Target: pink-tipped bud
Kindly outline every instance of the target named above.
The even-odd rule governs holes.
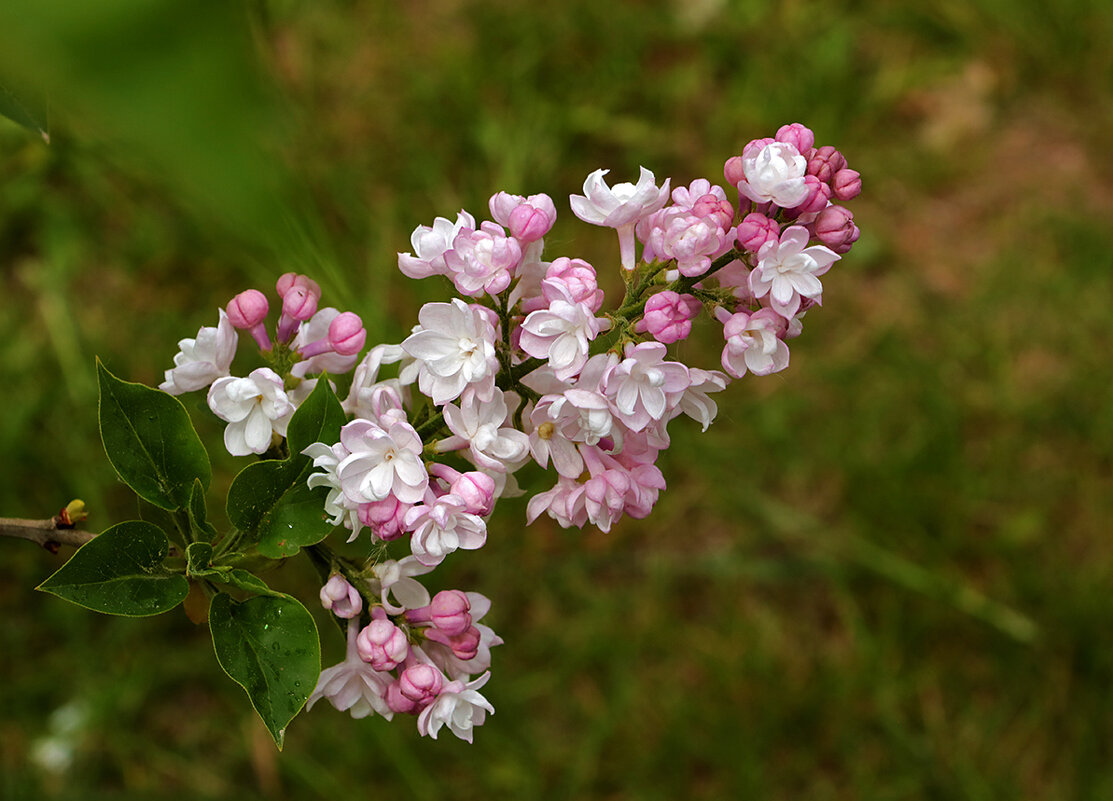
[[[637,329],[647,331],[658,341],[665,344],[671,344],[686,338],[690,334],[692,326],[691,320],[698,315],[702,308],[702,303],[694,296],[686,294],[682,295],[670,290],[665,290],[650,297],[646,302],[644,316]]]
[[[712,220],[717,227],[724,230],[729,228],[734,218],[735,209],[730,202],[709,193],[699,198],[692,207],[692,213],[699,217]]]
[[[737,227],[736,237],[739,244],[743,249],[752,253],[757,253],[766,242],[780,240],[780,227],[776,221],[760,213],[754,212],[747,215]]]
[[[807,174],[816,176],[821,182],[830,184],[836,172],[847,167],[846,160],[839,151],[832,146],[823,146],[814,151],[809,157],[807,169]]]
[[[508,226],[512,236],[524,243],[533,242],[543,237],[552,227],[555,221],[555,206],[550,215],[547,210],[536,208],[526,202],[516,207],[510,214]]]
[[[404,633],[389,618],[375,619],[358,634],[356,642],[357,649],[361,658],[376,670],[384,671],[391,670],[403,662],[409,653],[409,643]]]
[[[395,681],[388,685],[384,698],[391,711],[397,714],[414,714],[420,710],[415,703],[401,692],[401,687],[399,681]]]
[[[481,639],[481,635],[477,627],[473,625],[461,633],[452,637],[450,645],[454,655],[458,658],[465,661],[473,659],[477,656]]]
[[[359,616],[363,607],[362,598],[357,590],[339,573],[334,573],[322,588],[320,592],[321,602],[324,608],[330,610],[340,618],[349,619]]]
[[[293,285],[283,297],[283,316],[306,322],[316,313],[319,297],[319,290],[316,294],[303,285]]]
[[[470,614],[470,602],[465,593],[458,590],[445,590],[436,594],[429,606],[431,622],[439,630],[450,637],[465,632],[473,621]]]
[[[265,295],[258,290],[248,289],[236,295],[229,303],[226,310],[230,323],[237,329],[250,330],[265,320],[269,310],[269,305]]]
[[[846,208],[836,205],[831,205],[819,214],[814,223],[815,237],[838,254],[843,254],[848,252],[859,237],[860,233],[853,220],[853,213]]]
[[[349,356],[356,354],[363,348],[366,340],[366,332],[359,316],[352,312],[343,312],[333,319],[329,326],[328,333],[328,341],[333,350],[340,355]]]
[[[598,287],[596,271],[589,263],[579,258],[558,257],[549,265],[542,283],[542,292],[547,303],[564,299],[561,287],[571,296],[573,302],[586,303],[593,312],[597,312],[601,306],[605,294]]]
[[[295,286],[301,286],[319,298],[321,291],[319,285],[314,281],[306,276],[291,272],[282,275],[276,283],[276,291],[280,298],[284,298],[288,291]]]
[[[794,145],[800,153],[805,154],[814,147],[814,135],[812,131],[800,123],[792,123],[781,126],[778,130],[775,137],[776,141]]]
[[[742,156],[733,156],[726,161],[724,165],[724,177],[729,185],[736,187],[745,179],[745,175]]]
[[[404,521],[406,514],[412,505],[400,502],[393,495],[389,495],[384,500],[360,504],[357,513],[360,521],[371,529],[372,533],[381,540],[390,541],[401,537],[406,531]]]
[[[821,181],[814,175],[806,175],[805,182],[808,192],[803,202],[790,210],[790,218],[794,218],[804,214],[813,214],[823,210],[827,205],[831,196],[831,190],[829,186]]]
[[[485,517],[490,514],[493,508],[496,484],[492,476],[476,471],[471,471],[461,475],[453,481],[449,491],[463,500],[467,507],[467,513]]]
[[[831,184],[834,196],[838,199],[844,201],[850,200],[858,196],[861,192],[861,180],[859,172],[851,169],[844,168],[836,172],[834,176]]]
[[[440,693],[444,685],[444,679],[439,670],[429,664],[419,663],[406,668],[401,674],[397,683],[399,694],[419,708],[423,708],[433,702]]]

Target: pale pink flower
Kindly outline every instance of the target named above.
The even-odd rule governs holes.
[[[717,415],[717,403],[709,397],[709,393],[721,391],[725,388],[729,380],[727,376],[720,372],[691,367],[689,373],[691,383],[682,396],[677,409],[677,413],[684,413],[701,424],[702,430],[706,431]]]
[[[462,209],[458,214],[455,223],[440,217],[436,218],[432,227],[426,226],[418,226],[411,235],[411,243],[414,253],[398,253],[400,271],[409,278],[419,279],[446,273],[444,254],[452,248],[454,240],[461,230],[465,228],[474,229],[476,224],[474,217]]]
[[[583,221],[596,225],[615,228],[619,234],[621,263],[624,269],[633,271],[635,264],[635,246],[634,229],[637,222],[662,208],[669,198],[669,179],[660,187],[656,187],[654,174],[642,166],[637,184],[621,183],[610,188],[603,179],[609,170],[599,169],[589,175],[583,184],[584,195],[570,195],[570,203],[573,213]]]
[[[586,303],[574,302],[563,284],[551,285],[553,293],[564,293],[564,298],[551,301],[547,309],[539,309],[527,315],[521,326],[520,348],[533,357],[547,359],[557,379],[566,380],[571,378],[582,370],[588,359],[590,344],[600,333],[611,325],[608,319],[595,317],[593,311]]]
[[[769,305],[779,314],[790,320],[800,308],[801,299],[805,298],[819,302],[822,291],[822,285],[818,277],[826,273],[834,262],[840,258],[832,249],[821,245],[807,247],[810,238],[807,229],[801,226],[791,226],[784,231],[778,242],[767,242],[758,253],[758,264],[750,275],[750,286],[756,299],[769,295]]]
[[[551,229],[557,216],[555,205],[550,197],[543,193],[526,197],[500,192],[490,198],[489,205],[493,218],[502,225],[508,228],[513,236],[523,243],[529,243],[540,239]]]
[[[390,721],[394,714],[385,701],[386,691],[391,682],[391,675],[378,672],[359,657],[356,642],[359,625],[358,618],[352,618],[348,626],[346,659],[342,662],[322,671],[317,684],[306,705],[306,709],[311,709],[319,699],[325,698],[337,711],[349,711],[353,718],[359,719],[376,712]]]
[[[482,399],[490,399],[498,364],[495,348],[496,330],[487,315],[478,307],[471,306],[454,297],[451,303],[427,303],[420,309],[418,317],[420,325],[402,344],[402,348],[419,362],[418,383],[421,390],[438,406],[458,398],[466,387],[472,386]]]
[[[466,392],[461,399],[460,407],[450,403],[442,408],[446,424],[455,436],[440,440],[437,444],[437,451],[446,452],[466,445],[474,462],[482,468],[499,471],[512,469],[527,458],[528,450],[527,434],[505,425],[509,412],[503,391],[495,388],[489,401],[481,401],[474,393]]]
[[[295,350],[305,354],[311,345],[323,342],[328,349],[323,349],[319,346],[313,349],[318,351],[317,355],[308,356],[293,366],[291,374],[300,378],[313,374],[325,372],[335,376],[351,371],[358,360],[358,351],[344,355],[332,349],[330,341],[330,328],[335,321],[343,315],[336,308],[327,307],[317,311],[310,320],[301,324],[291,346]]]
[[[370,581],[372,591],[379,595],[384,608],[389,614],[396,615],[401,614],[408,609],[414,609],[426,606],[430,603],[429,592],[413,577],[429,573],[435,566],[423,564],[411,555],[397,561],[390,559],[376,563],[372,568],[373,577]]]
[[[428,484],[428,476],[422,460],[423,445],[415,430],[407,422],[395,419],[386,429],[368,420],[356,419],[341,428],[341,442],[350,453],[336,467],[337,478],[349,499],[358,503],[381,501],[391,495],[404,503],[415,503],[421,500]]]
[[[282,379],[272,370],[264,367],[256,369],[245,378],[223,377],[214,382],[208,396],[208,405],[214,413],[229,424],[225,429],[224,440],[228,452],[235,456],[264,453],[271,446],[274,435],[285,436],[288,423],[296,408],[284,392]]]
[[[657,342],[644,342],[626,345],[624,360],[609,370],[604,381],[604,393],[608,399],[615,415],[632,431],[641,431],[652,421],[664,420],[690,382],[687,369],[682,363],[665,361],[666,346]]]
[[[320,599],[324,608],[331,611],[340,618],[349,619],[359,616],[363,608],[362,598],[358,591],[339,573],[333,573],[320,592]]]
[[[638,230],[646,246],[643,256],[646,260],[675,260],[680,274],[689,277],[701,275],[709,269],[712,259],[729,250],[733,246],[734,229],[723,230],[713,216],[699,216],[691,211],[675,206],[660,211],[642,222]]]
[[[727,319],[724,326],[725,347],[722,353],[722,363],[725,370],[736,378],[742,377],[748,370],[756,375],[764,375],[785,369],[789,362],[789,351],[787,345],[777,336],[785,329],[785,322],[772,309],[762,309],[754,313],[738,312]]]
[[[639,331],[646,331],[660,343],[671,344],[686,338],[690,334],[693,320],[703,308],[702,303],[692,295],[687,294],[681,295],[668,289],[651,296],[646,302],[644,316],[635,329]]]
[[[554,260],[548,267],[540,288],[545,298],[550,304],[556,300],[570,300],[575,303],[587,304],[592,313],[598,312],[604,297],[603,291],[598,287],[596,271],[589,263],[580,259],[570,259],[566,257],[561,257]]]
[[[445,685],[434,702],[421,711],[418,721],[419,734],[436,739],[441,726],[446,726],[457,737],[470,743],[473,738],[473,728],[482,724],[487,713],[494,713],[494,708],[486,698],[478,692],[489,680],[491,674],[487,672],[475,680],[467,683],[459,680],[452,681]]]
[[[747,146],[742,155],[742,167],[745,178],[738,186],[740,192],[751,201],[760,204],[770,202],[783,208],[793,208],[805,200],[808,190],[804,177],[808,171],[808,161],[793,144],[778,142],[762,145],[758,142]]]
[[[427,565],[437,565],[449,554],[458,549],[475,550],[485,545],[487,533],[486,525],[482,518],[468,512],[466,503],[456,495],[448,494],[435,498],[429,492],[425,503],[413,507],[406,516],[406,527],[412,530],[411,543],[412,554],[421,563]]]
[[[178,344],[179,350],[173,360],[175,367],[165,371],[165,380],[158,388],[172,395],[178,395],[207,387],[215,380],[228,375],[238,342],[238,335],[224,309],[219,311],[219,321],[217,327],[202,327],[194,339],[181,339]]]
[[[484,222],[479,231],[466,227],[460,230],[453,242],[453,248],[444,254],[445,272],[461,294],[475,298],[485,292],[492,296],[497,295],[509,286],[512,276],[522,257],[521,247],[516,239],[507,236],[501,227],[494,223]]]
[[[572,478],[559,476],[557,484],[549,490],[533,496],[527,504],[527,523],[532,523],[543,512],[556,521],[561,527],[568,528],[573,526],[582,527],[587,521],[587,514],[584,504],[583,485]]]

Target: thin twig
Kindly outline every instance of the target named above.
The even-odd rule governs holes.
[[[84,520],[86,516],[83,502],[75,499],[51,518],[38,520],[13,518],[0,518],[0,536],[20,538],[34,542],[53,553],[57,553],[61,545],[81,546],[93,539],[96,535],[90,532],[75,529],[75,524]]]

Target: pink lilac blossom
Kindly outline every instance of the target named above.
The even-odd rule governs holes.
[[[478,231],[468,227],[462,228],[453,241],[452,249],[444,254],[445,272],[462,295],[477,297],[485,293],[492,296],[499,294],[509,286],[514,272],[522,257],[522,250],[517,240],[506,236],[505,231],[497,224],[484,222]]]
[[[421,735],[436,739],[440,729],[445,725],[457,737],[470,743],[473,739],[473,728],[483,724],[487,713],[494,713],[494,708],[487,699],[478,692],[491,677],[488,671],[475,680],[465,683],[460,680],[454,680],[445,685],[434,702],[425,708],[421,713],[418,720],[418,729]]]
[[[336,467],[336,476],[347,498],[357,503],[380,501],[392,496],[405,503],[415,503],[421,500],[428,484],[428,476],[422,460],[422,443],[412,426],[402,420],[393,420],[386,429],[368,420],[357,419],[341,427],[341,442],[349,453]]]
[[[624,359],[609,370],[604,381],[604,392],[615,416],[632,431],[642,431],[651,421],[664,419],[689,384],[688,371],[684,364],[664,360],[666,349],[663,344],[656,342],[627,343]]]
[[[793,208],[805,199],[808,189],[804,179],[808,168],[808,163],[793,144],[782,142],[763,144],[759,141],[750,143],[743,152],[742,159],[743,181],[738,184],[739,191],[747,198],[756,203],[772,203],[783,208]]]
[[[543,193],[525,197],[499,192],[490,198],[489,207],[494,220],[509,229],[512,235],[522,243],[530,243],[540,239],[552,228],[556,218],[556,208],[551,198]]]
[[[691,332],[692,321],[703,308],[702,303],[692,295],[686,294],[682,295],[667,289],[650,297],[645,306],[645,313],[636,330],[647,332],[659,342],[666,344],[671,344],[688,337]]]
[[[310,709],[324,697],[337,711],[347,711],[357,720],[377,712],[389,721],[394,713],[386,703],[385,695],[392,678],[387,674],[377,671],[360,658],[356,644],[359,621],[354,618],[348,623],[346,656],[344,661],[321,672],[317,685],[307,702],[306,708]]]
[[[547,309],[539,309],[527,315],[521,326],[520,348],[526,353],[537,358],[547,359],[557,379],[566,380],[579,373],[587,362],[590,344],[600,332],[610,327],[610,322],[604,318],[597,318],[586,303],[575,302],[563,284],[550,284],[554,293],[564,296],[551,301]]]
[[[480,548],[485,544],[487,534],[486,525],[482,518],[468,512],[466,502],[450,493],[435,498],[428,494],[424,503],[413,507],[406,516],[406,527],[412,531],[411,548],[413,556],[422,564],[432,566],[439,564],[449,554],[458,549],[473,550]]]
[[[449,403],[442,408],[446,425],[454,436],[440,440],[436,446],[438,451],[445,452],[467,446],[472,459],[479,467],[501,472],[514,469],[528,457],[528,439],[527,434],[505,425],[509,412],[503,392],[496,388],[488,402],[480,401],[474,393],[465,392],[459,407]]]
[[[758,375],[764,375],[785,369],[789,362],[789,349],[778,334],[784,332],[785,322],[772,309],[762,309],[752,314],[738,312],[725,321],[724,332],[726,344],[722,353],[722,364],[727,373],[738,379],[748,371]]]
[[[363,607],[362,597],[356,589],[339,573],[333,573],[320,592],[320,598],[323,608],[332,611],[337,617],[348,619],[357,617],[361,614]]]

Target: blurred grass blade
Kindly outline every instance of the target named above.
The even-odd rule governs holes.
[[[49,143],[49,132],[47,110],[45,99],[38,91],[16,88],[9,78],[3,75],[0,79],[0,114],[18,124],[41,135],[44,140]]]

